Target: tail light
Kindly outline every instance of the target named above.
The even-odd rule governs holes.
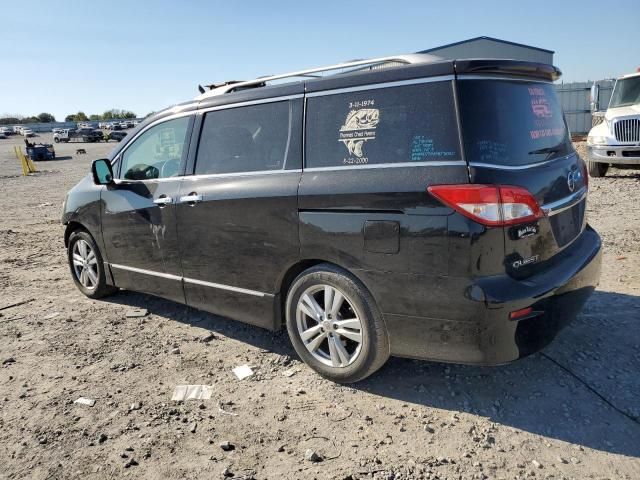
[[[530,222],[542,217],[543,213],[534,197],[524,188],[516,186],[494,185],[462,184],[464,185],[439,185],[427,187],[430,193],[444,203],[463,215],[477,222],[487,226],[505,226]]]
[[[581,163],[581,171],[585,186],[588,190],[589,178],[586,162],[583,160],[579,163]]]

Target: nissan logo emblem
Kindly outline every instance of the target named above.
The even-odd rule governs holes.
[[[568,173],[567,180],[567,184],[570,191],[571,192],[575,191],[577,181],[578,181],[580,177],[580,173],[579,170],[573,170]]]

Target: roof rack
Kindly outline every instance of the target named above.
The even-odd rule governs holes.
[[[441,58],[433,55],[425,54],[409,54],[403,55],[357,60],[321,67],[318,67],[281,74],[276,75],[259,77],[253,80],[245,81],[223,82],[223,83],[207,85],[210,91],[203,91],[204,89],[199,85],[199,89],[201,93],[195,100],[201,100],[209,97],[249,88],[264,86],[269,82],[290,78],[310,77],[317,78],[322,75],[315,74],[337,70],[352,69],[351,71],[361,71],[367,69],[373,69],[382,68],[385,66],[394,66],[421,63],[427,63],[441,60]],[[349,72],[338,72],[341,73],[351,73]]]

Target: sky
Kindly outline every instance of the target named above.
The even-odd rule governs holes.
[[[640,66],[640,0],[471,1],[406,1],[400,0],[374,1],[232,1],[177,0],[97,2],[81,1],[2,1],[0,18],[0,114],[34,115],[50,111],[59,120],[82,109],[87,115],[115,108],[133,110],[139,117],[197,96],[197,85],[230,80],[240,80],[350,60],[414,52],[478,36],[489,36],[555,51],[554,63],[564,72],[563,81],[583,81],[614,77],[634,71]]]

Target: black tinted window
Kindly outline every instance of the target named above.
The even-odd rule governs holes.
[[[299,118],[295,117],[296,108],[292,102],[285,101],[244,107],[239,107],[206,113],[199,144],[196,163],[196,174],[212,174],[275,170],[283,168],[288,151],[292,151],[292,145],[299,145],[299,137],[291,132],[299,131]]]
[[[459,94],[462,125],[466,156],[469,161],[502,165],[521,165],[538,162],[566,155],[571,152],[572,148],[562,111],[553,85],[533,82],[498,80],[461,80],[459,84]]]
[[[317,167],[455,160],[460,159],[458,134],[451,82],[438,82],[396,87],[383,88],[308,98],[307,106],[306,167]]]

